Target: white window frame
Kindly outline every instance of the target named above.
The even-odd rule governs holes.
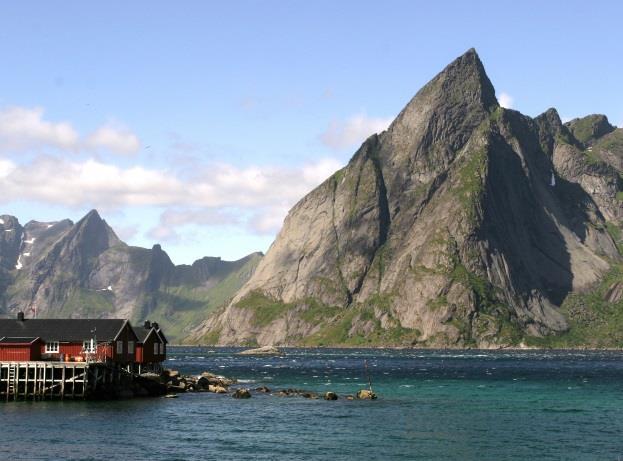
[[[45,353],[59,353],[60,349],[60,346],[58,341],[49,341],[51,342],[46,342],[45,347]]]
[[[91,347],[91,340],[84,340],[83,343],[83,350],[88,353],[95,353],[97,348],[97,344],[93,343],[93,347]]]
[[[128,341],[128,353],[129,355],[133,355],[134,353],[134,341]]]
[[[123,354],[123,341],[117,341],[116,348],[116,353],[119,354]]]

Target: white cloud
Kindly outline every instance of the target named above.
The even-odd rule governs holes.
[[[103,125],[86,137],[81,137],[71,123],[63,121],[59,122],[48,121],[44,117],[44,109],[40,107],[31,108],[17,107],[8,107],[0,111],[0,150],[7,152],[23,151],[29,149],[52,148],[67,151],[86,151],[102,149],[115,153],[126,154],[136,152],[140,146],[140,142],[137,136],[125,128],[111,124]]]
[[[335,159],[331,158],[326,158],[320,160],[316,163],[306,165],[301,169],[303,177],[307,183],[315,184],[319,184],[343,166],[342,164]]]
[[[96,208],[107,211],[147,206],[164,208],[159,226],[150,231],[150,236],[162,240],[175,237],[175,228],[189,224],[204,226],[233,224],[243,225],[257,234],[276,231],[291,206],[341,166],[335,159],[324,159],[296,168],[265,166],[253,166],[242,168],[227,164],[205,165],[196,169],[192,177],[181,175],[173,171],[135,166],[126,168],[92,159],[81,161],[71,161],[53,156],[41,156],[24,164],[0,158],[0,202],[23,200],[83,209]]]
[[[178,208],[165,210],[160,216],[159,223],[154,227],[148,231],[147,236],[159,242],[166,241],[176,241],[180,239],[179,228],[188,225],[210,226],[238,225],[242,224],[242,217],[238,215],[232,210],[227,210],[208,208]]]
[[[152,239],[156,242],[175,242],[179,240],[180,236],[176,227],[168,226],[160,223],[148,231],[147,236]]]
[[[8,176],[15,170],[16,166],[14,163],[9,160],[4,159],[0,159],[0,178],[4,178]]]
[[[49,146],[64,149],[75,149],[80,137],[69,122],[50,122],[43,119],[44,110],[39,107],[32,108],[10,107],[0,111],[0,143],[4,148],[20,150],[34,147]]]
[[[137,225],[119,225],[115,224],[113,227],[114,231],[121,240],[126,241],[130,240],[135,237],[139,233],[139,229]]]
[[[379,118],[369,117],[365,114],[361,113],[353,116],[344,121],[333,121],[321,136],[321,141],[326,145],[334,149],[341,149],[351,147],[361,143],[372,134],[382,132],[388,127],[392,120],[391,118]]]
[[[111,125],[106,125],[99,128],[85,139],[85,145],[95,149],[101,148],[106,149],[123,154],[130,154],[136,152],[140,147],[140,142],[137,136],[130,131],[122,127],[118,127]]]
[[[270,207],[267,207],[259,212],[255,213],[246,223],[247,227],[253,232],[259,234],[273,234],[277,232],[281,229],[284,219],[290,208],[290,206],[274,206]]]
[[[503,92],[498,96],[498,101],[501,107],[509,109],[513,109],[514,100],[512,96],[505,92]]]

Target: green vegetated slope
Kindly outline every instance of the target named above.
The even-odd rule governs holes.
[[[572,293],[567,296],[561,307],[561,311],[568,320],[569,329],[561,334],[542,337],[531,337],[525,338],[525,344],[536,347],[559,348],[623,348],[623,265],[616,264],[595,287],[583,293]]]
[[[170,342],[177,343],[185,343],[192,330],[203,321],[218,308],[229,302],[237,292],[251,276],[261,258],[261,254],[253,254],[240,266],[228,272],[215,277],[207,284],[188,283],[177,285],[169,285],[160,287],[156,293],[150,295],[150,303],[156,307],[141,315],[140,321],[146,318],[156,321],[163,327]]]

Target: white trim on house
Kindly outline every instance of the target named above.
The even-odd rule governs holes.
[[[96,352],[97,346],[94,344],[92,339],[90,340],[84,340],[83,343],[83,350],[88,353],[92,353]]]
[[[60,346],[59,341],[50,341],[45,343],[45,353],[59,353],[60,349]]]

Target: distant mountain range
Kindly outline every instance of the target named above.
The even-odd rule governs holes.
[[[554,108],[535,118],[499,106],[492,85],[476,52],[472,49],[446,67],[414,96],[385,132],[368,137],[347,165],[298,202],[290,211],[277,238],[251,278],[230,304],[208,319],[192,334],[196,341],[223,344],[380,345],[412,345],[426,347],[494,347],[523,345],[570,347],[623,347],[623,238],[623,130],[612,126],[604,115],[593,115],[563,123]]]
[[[5,215],[0,216],[0,315],[13,316],[19,311],[42,318],[129,318],[137,323],[147,319],[157,321],[164,327],[167,335],[173,342],[183,341],[193,327],[206,318],[212,310],[227,303],[250,277],[262,257],[261,253],[254,253],[240,260],[231,262],[215,257],[205,257],[196,261],[191,265],[174,265],[158,244],[151,249],[130,246],[121,241],[94,209],[75,224],[68,220],[47,223],[32,221],[22,226],[16,217]]]

